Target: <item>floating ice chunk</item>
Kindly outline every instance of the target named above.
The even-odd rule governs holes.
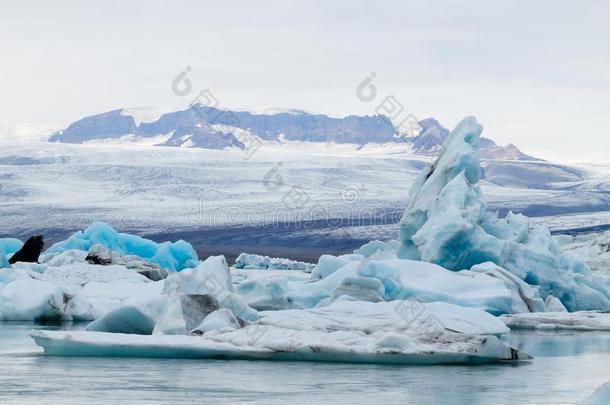
[[[298,292],[301,286],[306,285],[308,281],[297,277],[272,275],[274,276],[263,276],[245,280],[238,284],[236,288],[237,293],[249,306],[258,310],[278,310],[292,308],[307,308],[315,306],[321,300],[329,297],[326,292],[322,292],[317,298],[310,298],[310,290],[307,290],[303,295],[305,302],[295,301],[293,296],[293,292]]]
[[[169,275],[169,271],[160,267],[159,265],[141,259],[140,257],[131,255],[129,256],[122,256],[110,250],[99,244],[95,244],[90,248],[85,257],[85,261],[92,264],[102,265],[106,266],[111,264],[124,266],[135,271],[149,279],[155,281],[163,280]]]
[[[233,291],[233,283],[228,265],[224,256],[210,256],[204,261],[200,263],[194,269],[187,269],[166,279],[165,288],[167,293],[175,284],[179,289],[182,294],[198,294],[211,292],[221,290]]]
[[[199,334],[197,333],[203,334],[212,331],[218,331],[223,332],[225,331],[239,329],[240,325],[239,321],[232,312],[225,308],[221,308],[206,316],[199,326],[190,333]]]
[[[155,319],[141,311],[140,309],[132,305],[127,305],[118,308],[108,313],[86,326],[88,331],[97,331],[113,333],[141,334],[146,335],[152,334],[155,324]]]
[[[282,270],[296,270],[308,272],[311,272],[315,265],[308,263],[282,258],[271,258],[267,256],[263,256],[254,254],[241,253],[236,259],[234,268],[239,269],[259,269]]]
[[[337,256],[329,255],[321,255],[315,268],[311,273],[312,279],[321,279],[326,277],[351,262],[361,262],[364,258],[364,256],[360,254],[348,254],[344,255]]]
[[[542,312],[545,310],[545,303],[540,297],[539,292],[537,287],[529,285],[511,273],[491,262],[486,262],[472,267],[471,271],[486,274],[503,281],[506,286],[512,293],[512,309],[511,313]]]
[[[394,259],[372,260],[368,259],[364,261],[352,261],[320,280],[307,282],[302,280],[279,277],[261,277],[245,281],[237,286],[236,290],[250,306],[260,310],[294,309],[312,308],[331,296],[347,277],[363,277],[378,280],[383,286],[383,299],[388,300],[415,298],[424,302],[442,301],[464,306],[481,308],[493,314],[513,313],[513,296],[504,281],[479,272],[452,272],[434,264],[417,261]]]
[[[219,309],[219,305],[215,298],[209,294],[182,294],[175,285],[167,296],[165,307],[154,328],[153,334],[164,334],[183,335],[189,333],[197,328],[208,315]]]
[[[186,323],[182,309],[182,303],[180,299],[180,295],[178,289],[174,288],[167,296],[167,298],[164,309],[155,325],[152,333],[155,335],[185,335],[187,332]]]
[[[82,295],[77,294],[69,297],[68,301],[65,307],[65,312],[69,318],[70,318],[74,321],[90,321],[95,320],[95,313],[93,308],[91,304],[85,300]]]
[[[58,286],[48,282],[25,278],[23,279],[18,279],[7,284],[3,288],[0,284],[0,320],[19,321],[67,320],[70,320],[64,312],[64,291]]]
[[[572,312],[574,313],[560,312],[530,313],[507,315],[500,317],[511,329],[530,329],[553,330],[569,330],[592,331],[610,331],[610,313],[606,312],[588,311]]]
[[[545,312],[568,312],[564,305],[562,304],[560,300],[552,295],[549,295],[545,300]]]
[[[610,231],[604,233],[581,235],[574,237],[565,236],[565,239],[559,244],[563,253],[574,259],[584,261],[591,269],[605,276],[610,276]],[[553,238],[558,241],[558,235]]]
[[[87,326],[87,330],[103,332],[135,334],[152,334],[156,321],[160,316],[165,304],[165,297],[159,295],[155,296],[140,298],[131,298],[126,304],[108,312]]]
[[[262,312],[260,320],[239,329],[212,330],[201,336],[143,336],[86,332],[66,332],[32,331],[30,336],[50,355],[163,357],[326,361],[401,364],[479,363],[492,361],[530,359],[528,355],[508,347],[493,335],[507,330],[500,320],[480,310],[460,307],[445,303],[423,304],[423,312],[427,315],[406,320],[398,309],[402,302],[379,303],[339,300],[327,307],[308,310],[291,310]],[[437,318],[439,327],[432,332],[426,324],[429,317]],[[487,333],[473,335],[469,332]]]
[[[581,403],[583,405],[606,405],[610,404],[610,380],[600,387],[588,398]]]
[[[101,266],[89,264],[85,262],[75,262],[59,266],[39,265],[44,267],[42,273],[39,277],[44,280],[60,285],[70,293],[74,293],[83,287],[90,283],[105,283],[106,287],[99,286],[104,290],[108,290],[112,284],[121,283],[127,283],[132,285],[131,289],[136,289],[138,285],[150,283],[150,280],[134,271],[128,269],[123,266],[117,265]],[[30,271],[36,271],[36,266],[28,263]],[[138,291],[133,291],[134,295]]]
[[[46,272],[47,266],[43,264],[36,263],[30,262],[16,262],[11,265],[12,270],[23,273],[23,272],[38,273],[40,274]]]
[[[389,299],[401,299],[414,298],[420,301],[427,302],[441,301],[463,306],[481,308],[492,314],[512,313],[512,295],[503,281],[487,275],[474,272],[453,273],[437,265],[421,262],[396,259],[385,260],[371,261],[361,269],[360,274],[364,276],[375,277],[383,283],[385,289],[384,298]]]
[[[142,299],[160,295],[163,283],[154,283],[134,271],[118,265],[102,266],[92,265],[84,261],[83,252],[67,251],[53,256],[47,256],[47,263],[15,263],[11,268],[0,271],[0,293],[2,300],[0,307],[0,318],[7,320],[26,320],[51,319],[90,321],[98,318],[122,305],[127,305]]]
[[[553,235],[553,239],[561,246],[569,244],[574,242],[575,238],[573,236],[560,234],[561,235]]]
[[[352,277],[345,277],[332,294],[331,299],[333,301],[340,297],[345,295],[357,300],[373,302],[379,302],[384,300],[383,297],[385,289],[382,283],[378,279],[367,277],[354,276]]]
[[[364,257],[369,257],[374,254],[378,252],[382,252],[389,249],[398,249],[399,245],[398,241],[394,241],[385,242],[378,240],[373,240],[354,250],[354,254],[358,254]]]
[[[210,295],[218,302],[219,306],[231,310],[238,318],[248,321],[253,321],[258,319],[257,311],[247,305],[241,297],[233,292],[234,289],[230,272],[224,256],[213,256],[210,257],[193,269],[187,269],[178,273],[173,274],[165,280],[165,292],[169,293],[173,288],[177,288],[181,294],[187,294]]]
[[[389,333],[382,338],[376,343],[377,347],[382,350],[387,349],[393,349],[403,351],[411,349],[413,345],[410,339],[403,335],[398,334],[394,333]]]
[[[151,282],[144,277],[136,273],[131,273],[135,276],[139,277],[145,281],[136,282],[119,280],[115,281],[110,280],[106,281],[89,281],[81,288],[76,290],[70,301],[77,300],[78,310],[83,313],[90,312],[91,318],[81,320],[93,320],[99,318],[105,314],[124,305],[137,304],[160,296],[163,289],[163,281]],[[131,272],[127,271],[123,268],[123,273],[129,273]]]
[[[49,267],[57,267],[75,263],[86,263],[85,259],[87,255],[87,252],[78,250],[68,250],[63,252],[53,253],[43,253],[40,257],[40,263],[45,264]]]
[[[22,248],[23,242],[17,239],[11,238],[0,238],[0,268],[5,268],[10,267],[8,260],[13,254]]]
[[[486,211],[486,205],[479,184],[481,170],[478,152],[479,139],[482,128],[473,117],[461,121],[448,138],[437,161],[422,173],[411,189],[410,200],[399,227],[401,244],[398,254],[400,258],[421,260],[438,264],[450,270],[459,271],[489,261],[507,270],[529,284],[538,286],[542,298],[553,295],[559,298],[568,310],[610,309],[610,284],[606,281],[596,277],[584,263],[570,258],[561,252],[559,246],[546,228],[532,225],[527,217],[510,213],[504,218],[498,218],[496,214]]]
[[[44,253],[54,253],[69,250],[75,250],[88,251],[94,244],[99,244],[108,249],[123,255],[134,255],[151,262],[155,263],[164,268],[176,271],[196,266],[198,262],[197,254],[191,245],[184,241],[158,243],[134,235],[119,233],[106,223],[94,223],[84,231],[77,232],[64,241],[55,244]]]

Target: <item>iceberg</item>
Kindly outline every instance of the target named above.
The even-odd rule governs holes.
[[[155,326],[156,321],[154,317],[143,311],[139,307],[132,305],[125,305],[107,313],[103,316],[87,325],[87,331],[96,331],[114,333],[120,333],[146,335],[152,334]]]
[[[560,235],[553,237],[560,245],[561,250],[568,256],[574,259],[583,261],[594,271],[605,276],[610,276],[610,231],[604,233],[579,235],[574,237],[566,235]]]
[[[610,380],[600,387],[589,397],[580,404],[584,405],[606,405],[610,403]]]
[[[372,240],[352,252],[357,255],[361,255],[364,257],[369,257],[376,253],[381,252],[394,248],[394,249],[398,248],[398,241],[392,241],[386,242],[378,240]]]
[[[246,304],[242,297],[235,293],[229,268],[224,256],[211,256],[201,263],[194,269],[187,269],[178,273],[173,274],[165,280],[164,292],[170,295],[173,291],[177,291],[181,294],[198,295],[209,295],[215,299],[218,303],[219,307],[228,309],[237,317],[245,321],[254,321],[258,319],[257,311]]]
[[[531,357],[505,345],[495,336],[508,331],[500,320],[480,310],[460,307],[445,303],[425,304],[419,309],[427,315],[412,319],[402,316],[401,305],[410,305],[405,301],[372,303],[341,299],[326,307],[308,310],[293,310],[261,312],[259,320],[239,329],[228,327],[214,328],[200,336],[173,336],[161,335],[143,336],[94,332],[68,332],[34,331],[30,334],[47,355],[80,356],[200,358],[208,359],[295,360],[401,364],[439,364],[448,363],[473,364],[497,361],[512,361],[527,360]],[[437,320],[435,326],[427,323],[430,318]]]
[[[177,335],[185,335],[190,333],[194,330],[212,313],[219,309],[219,305],[215,298],[209,294],[180,294],[176,287],[168,295],[164,310],[154,326],[152,334]]]
[[[184,241],[158,243],[138,236],[118,232],[106,223],[94,223],[85,230],[77,232],[64,241],[56,243],[44,253],[58,253],[71,250],[89,251],[94,245],[98,244],[123,256],[137,256],[145,260],[156,264],[163,268],[175,271],[195,267],[199,260],[193,247],[188,243]]]
[[[591,331],[610,331],[610,313],[598,311],[581,311],[572,313],[562,312],[530,313],[515,314],[502,316],[501,318],[510,329],[526,329],[549,330]]]
[[[17,239],[13,238],[0,238],[0,268],[5,268],[10,267],[8,260],[13,254],[22,248],[23,242]]]
[[[9,283],[3,287],[0,284],[0,320],[42,321],[53,320],[68,320],[64,313],[64,297],[63,290],[55,284],[43,281],[31,279],[19,279]]]
[[[239,321],[232,312],[225,308],[221,308],[206,316],[198,327],[197,327],[190,333],[199,334],[204,334],[213,331],[222,331],[239,329],[241,326]]]
[[[307,272],[311,272],[315,265],[308,263],[282,258],[271,258],[267,256],[263,256],[254,254],[241,253],[237,258],[235,262],[234,268],[239,269],[258,269],[281,270],[297,270]]]
[[[87,253],[85,260],[91,264],[108,265],[113,264],[118,265],[122,265],[130,269],[136,270],[137,272],[154,281],[165,279],[169,275],[169,271],[160,267],[159,265],[143,260],[138,256],[122,256],[105,248],[104,246],[97,244],[91,247]]]
[[[360,254],[355,253],[353,254],[349,254],[337,256],[329,255],[326,254],[321,256],[320,257],[317,264],[315,268],[311,273],[312,277],[316,279],[320,279],[324,278],[338,270],[351,262],[361,262],[364,260],[364,256]]]
[[[0,270],[0,320],[9,321],[42,321],[46,320],[77,321],[91,321],[123,305],[127,305],[142,299],[157,296],[162,292],[163,282],[154,283],[134,270],[121,265],[111,265],[105,266],[93,265],[85,261],[86,252],[72,250],[44,257],[49,260],[41,263],[15,263],[9,268]]]
[[[562,252],[558,243],[552,238],[548,229],[531,224],[528,218],[522,215],[510,213],[504,218],[499,218],[496,213],[487,211],[483,194],[479,184],[481,173],[478,148],[482,128],[472,116],[461,121],[445,141],[440,155],[433,165],[424,170],[417,179],[410,192],[410,202],[399,224],[400,242],[398,257],[435,263],[447,269],[457,271],[470,268],[485,262],[493,262],[527,283],[538,287],[541,298],[552,295],[558,298],[569,311],[610,309],[610,286],[609,281],[596,277],[583,262],[572,258]]]
[[[379,297],[386,301],[402,299],[416,299],[422,302],[445,302],[468,307],[480,308],[495,315],[513,313],[515,308],[514,297],[505,281],[484,273],[471,271],[453,272],[431,263],[393,258],[376,260],[370,258],[364,261],[352,261],[320,280],[316,279],[314,273],[309,281],[278,276],[260,277],[244,281],[236,287],[236,292],[252,307],[259,310],[306,309],[327,303],[326,299],[348,289],[355,290],[354,284],[358,284],[363,293],[365,289],[369,297]],[[518,308],[526,306],[522,303]]]

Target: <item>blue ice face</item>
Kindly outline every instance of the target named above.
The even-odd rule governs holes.
[[[0,268],[9,267],[8,259],[24,245],[20,240],[12,238],[4,238],[0,240]]]
[[[463,270],[484,262],[492,262],[504,268],[528,283],[539,287],[543,298],[552,295],[559,298],[569,311],[584,310],[610,309],[610,288],[607,283],[594,275],[584,263],[566,257],[546,228],[532,225],[527,217],[510,213],[504,218],[498,218],[496,214],[486,211],[486,203],[479,183],[481,170],[478,147],[482,127],[472,118],[466,118],[452,132],[444,143],[441,155],[429,169],[423,171],[411,190],[409,205],[401,221],[400,230],[401,246],[398,253],[400,258],[420,260],[435,263],[454,271]]]
[[[68,250],[77,250],[88,251],[94,244],[100,244],[108,249],[123,255],[135,255],[169,270],[178,271],[196,266],[199,260],[193,246],[184,241],[158,243],[138,236],[124,233],[119,233],[106,223],[94,223],[84,231],[77,232],[64,241],[56,243],[48,249],[46,253],[62,252]]]

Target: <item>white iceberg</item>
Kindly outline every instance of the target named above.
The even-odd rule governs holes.
[[[175,290],[182,294],[203,295],[209,295],[215,299],[220,307],[228,309],[240,319],[247,321],[255,321],[258,317],[257,311],[247,305],[243,298],[234,292],[233,284],[230,271],[228,265],[224,256],[212,256],[200,263],[195,269],[187,269],[173,274],[166,279],[164,291],[168,294]]]
[[[272,258],[268,256],[257,255],[255,254],[241,253],[236,259],[234,268],[239,269],[258,269],[281,270],[297,270],[307,272],[311,272],[315,265],[308,263],[282,258]]]
[[[606,405],[610,404],[610,380],[600,387],[588,398],[581,403],[581,405]]]
[[[312,272],[312,280],[308,281],[282,276],[259,277],[244,281],[235,288],[249,306],[261,310],[296,309],[307,309],[323,304],[339,290],[344,289],[346,279],[353,281],[367,278],[380,283],[381,288],[374,288],[381,298],[387,301],[412,298],[424,302],[446,302],[467,307],[479,308],[496,315],[516,312],[529,308],[520,295],[510,290],[510,281],[478,271],[470,271],[452,272],[432,263],[399,259],[378,259],[370,258],[363,261],[353,260],[318,280],[316,272]],[[367,284],[362,280],[363,288]],[[513,290],[519,289],[516,285]]]
[[[215,329],[198,336],[173,336],[161,335],[143,336],[94,332],[66,332],[32,331],[31,335],[48,355],[81,356],[157,357],[329,361],[402,364],[479,363],[494,361],[530,359],[528,355],[506,346],[495,335],[507,330],[499,319],[477,309],[459,307],[446,303],[424,304],[416,310],[422,315],[412,318],[405,318],[401,306],[407,306],[407,313],[413,313],[412,304],[406,301],[374,303],[340,300],[326,307],[309,310],[261,311],[259,320],[240,329],[225,328]]]
[[[203,320],[200,325],[191,331],[192,334],[204,334],[213,331],[223,331],[239,329],[241,326],[239,321],[232,312],[225,308],[221,308],[206,316]]]
[[[526,313],[501,316],[501,318],[510,329],[526,329],[549,330],[593,331],[610,331],[610,312],[596,311],[581,311],[572,313],[562,312]]]
[[[574,237],[563,235],[555,236],[555,239],[560,245],[561,250],[568,256],[577,260],[583,260],[593,270],[604,276],[610,276],[610,231],[604,233],[579,235]]]
[[[153,282],[136,271],[120,265],[99,266],[88,263],[84,260],[86,252],[74,251],[68,251],[53,255],[47,255],[48,263],[16,263],[10,268],[0,270],[0,320],[9,321],[58,320],[91,321],[121,306],[159,295],[164,287],[162,282]]]
[[[44,321],[49,320],[69,320],[64,311],[64,297],[63,290],[55,284],[44,281],[29,279],[19,279],[9,283],[3,287],[0,286],[0,320]]]

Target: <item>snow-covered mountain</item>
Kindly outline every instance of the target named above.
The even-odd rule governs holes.
[[[244,143],[240,140],[239,133],[245,131],[263,141],[290,141],[361,145],[372,144],[403,143],[409,145],[413,153],[425,155],[437,155],[449,131],[432,117],[419,122],[421,130],[417,136],[409,137],[399,136],[397,128],[386,115],[362,116],[352,115],[338,118],[296,110],[258,114],[244,111],[223,110],[198,104],[182,110],[158,114],[143,114],[141,109],[121,109],[86,117],[53,134],[50,138],[51,142],[82,143],[97,141],[133,142],[152,140],[152,144],[163,146],[221,149],[230,147],[245,148]],[[504,147],[496,145],[491,139],[481,138],[481,153],[483,158],[509,160],[536,160],[524,154],[512,144]]]
[[[414,137],[405,139],[412,143],[414,151],[420,154],[432,155],[437,156],[450,131],[433,118],[428,118],[418,122],[421,129],[420,133]],[[499,146],[493,140],[483,137],[480,140],[480,153],[482,158],[487,159],[510,160],[540,160],[523,153],[514,145],[510,144],[506,146]]]

